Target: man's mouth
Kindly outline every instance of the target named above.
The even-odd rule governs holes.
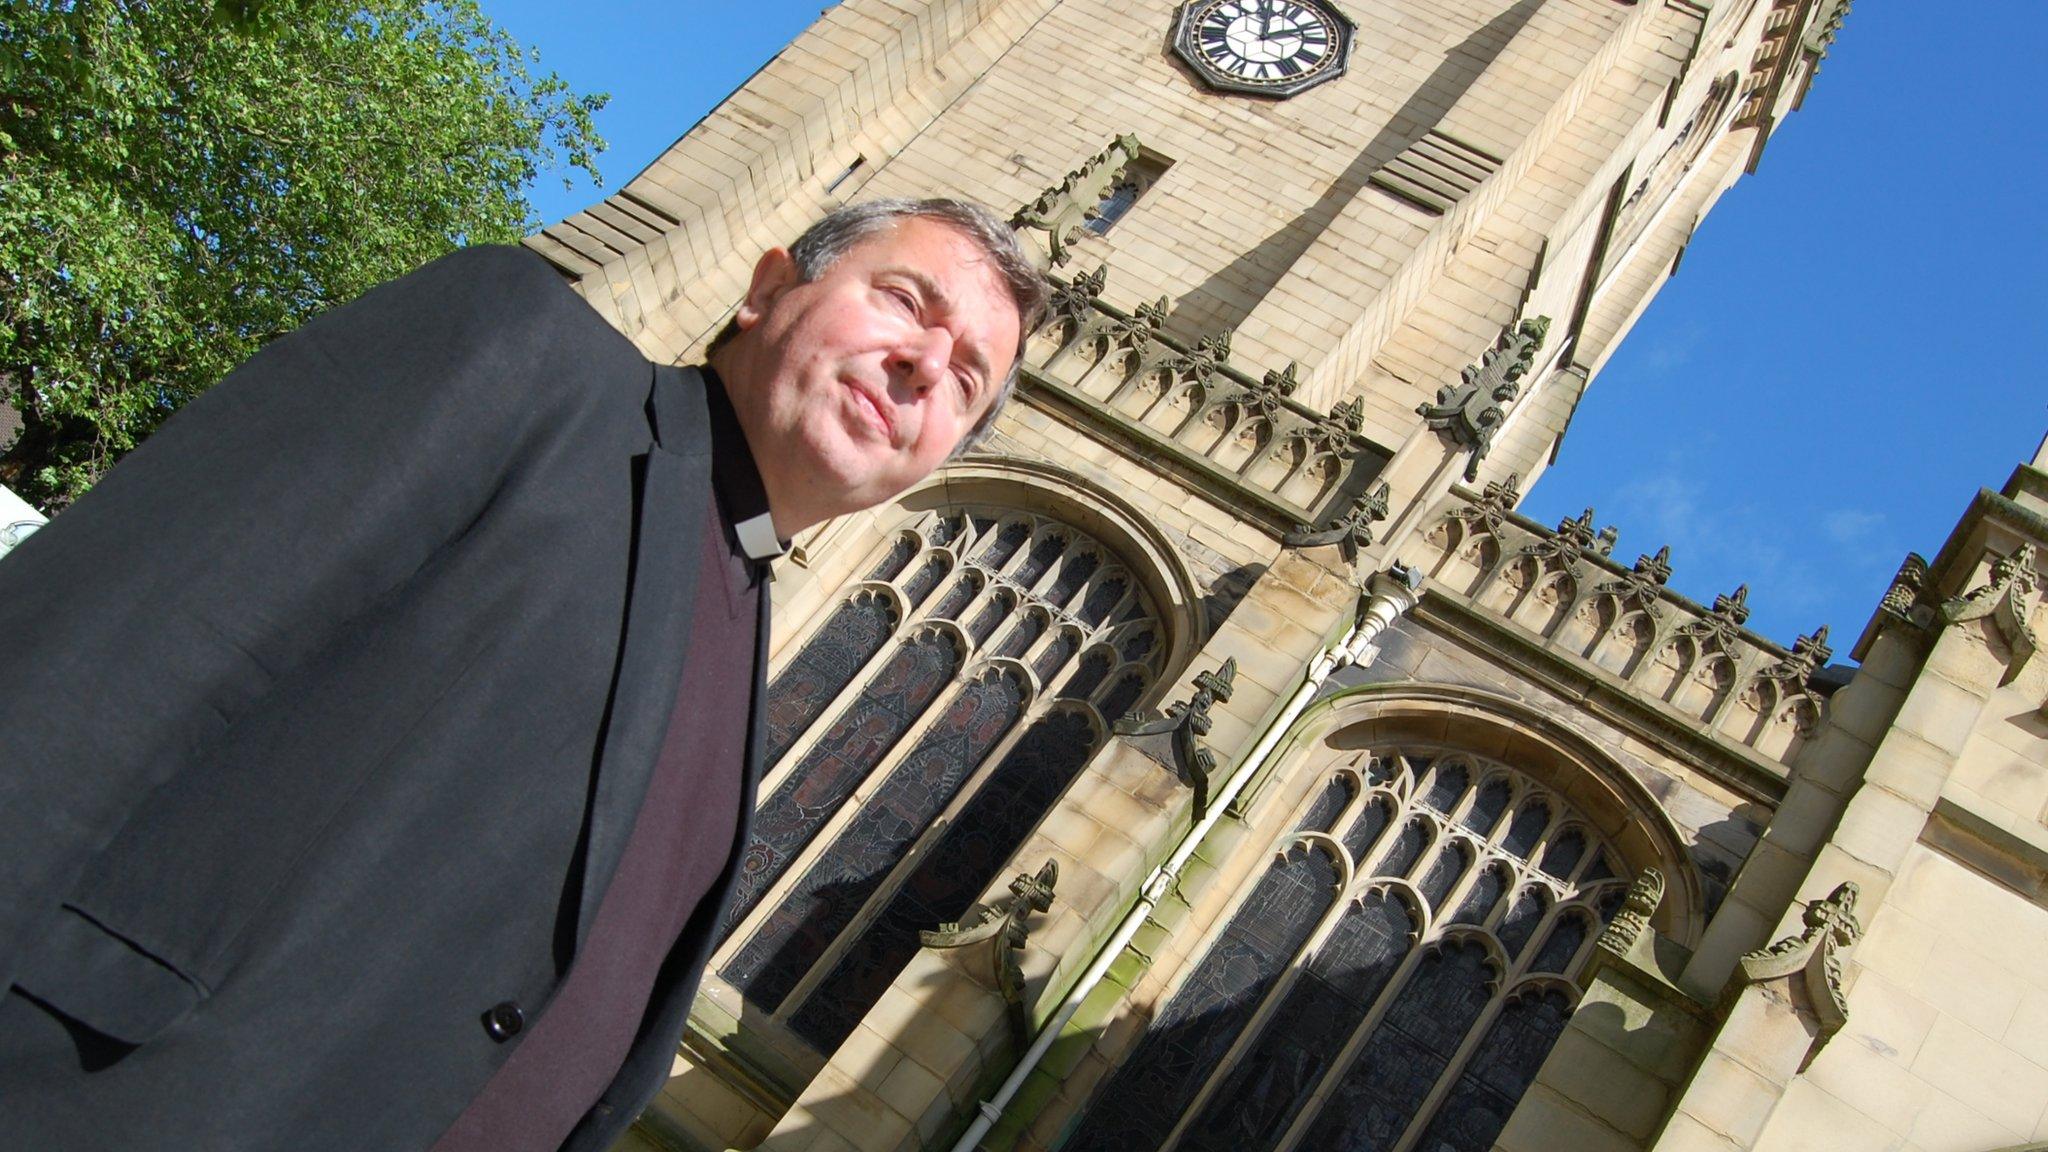
[[[894,429],[892,420],[882,403],[865,387],[859,383],[849,382],[848,386],[852,394],[853,402],[863,418],[883,441],[890,444],[894,444]]]

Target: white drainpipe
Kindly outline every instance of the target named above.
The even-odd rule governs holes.
[[[954,1146],[953,1152],[971,1152],[1002,1114],[1035,1067],[1156,906],[1176,882],[1183,867],[1259,769],[1334,670],[1361,661],[1374,641],[1403,613],[1415,604],[1421,575],[1397,564],[1369,579],[1365,608],[1347,634],[1315,657],[1302,684],[1209,806],[1205,816],[1187,832],[1170,857],[1144,883],[1137,901],[992,1098],[980,1104],[973,1123]]]

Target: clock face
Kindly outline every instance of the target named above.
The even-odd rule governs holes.
[[[1340,73],[1349,44],[1350,22],[1321,0],[1192,0],[1182,9],[1175,39],[1175,50],[1214,87],[1286,96]]]

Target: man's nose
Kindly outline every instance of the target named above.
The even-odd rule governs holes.
[[[902,340],[895,358],[895,363],[904,384],[915,394],[922,395],[932,390],[942,381],[950,361],[952,342],[950,335],[944,328],[933,326],[919,329]]]

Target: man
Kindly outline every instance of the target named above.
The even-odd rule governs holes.
[[[12,1148],[603,1149],[664,1081],[739,856],[759,765],[756,716],[766,638],[761,566],[791,534],[914,485],[994,417],[1043,302],[1041,282],[1007,229],[983,210],[949,201],[883,201],[834,212],[790,248],[767,252],[706,371],[651,366],[530,253],[479,249],[439,261],[277,341],[180,414],[73,508],[0,565],[0,1146]]]

